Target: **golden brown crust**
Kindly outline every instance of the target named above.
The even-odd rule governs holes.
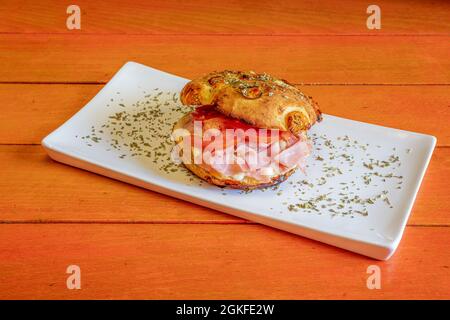
[[[227,187],[235,189],[247,190],[251,190],[255,189],[268,187],[276,185],[286,180],[290,175],[294,173],[296,169],[294,168],[283,174],[272,178],[270,182],[263,183],[255,179],[250,177],[246,177],[241,180],[236,180],[228,178],[224,176],[217,172],[211,171],[207,171],[203,168],[195,164],[188,164],[184,163],[185,166],[198,177],[212,184],[216,185],[220,187]]]
[[[183,89],[181,93],[181,103],[188,105],[198,105],[213,104],[217,105],[218,110],[228,116],[240,119],[255,126],[263,128],[273,128],[298,134],[302,131],[307,130],[316,122],[321,120],[321,113],[317,104],[312,98],[305,95],[298,89],[283,80],[275,78],[267,74],[258,74],[254,72],[228,71],[211,73],[201,78],[190,81]]]
[[[174,131],[177,129],[183,129],[187,123],[191,122],[193,120],[192,117],[191,113],[189,113],[185,115],[176,122],[173,128],[173,132]],[[176,143],[180,142],[180,139],[178,139],[175,141]]]
[[[192,162],[190,163],[183,163],[186,168],[200,178],[212,184],[222,187],[227,187],[235,189],[248,190],[272,186],[280,183],[286,180],[289,176],[295,172],[296,168],[294,168],[283,174],[271,178],[270,182],[262,182],[247,176],[240,180],[231,179],[231,178],[223,175],[213,169],[208,170]],[[174,126],[173,130],[185,128],[186,124],[192,121],[191,112],[181,118]],[[178,137],[174,143],[179,143],[182,141],[182,137]]]

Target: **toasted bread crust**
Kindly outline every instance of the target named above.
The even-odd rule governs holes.
[[[202,179],[212,184],[216,185],[220,187],[227,187],[235,189],[250,190],[268,187],[276,185],[286,180],[289,176],[295,172],[295,168],[290,170],[284,174],[271,178],[271,182],[263,183],[250,177],[246,177],[241,180],[236,180],[228,178],[224,176],[219,173],[212,171],[207,171],[203,168],[195,164],[188,164],[184,163],[185,167],[187,168],[197,176]]]
[[[295,172],[296,168],[294,168],[281,175],[275,176],[271,178],[270,182],[265,182],[263,183],[251,177],[245,177],[241,180],[235,180],[221,174],[213,169],[208,170],[192,162],[190,163],[183,163],[186,168],[200,178],[212,184],[222,187],[227,187],[235,189],[248,190],[269,187],[280,183],[286,180],[289,176]],[[173,130],[184,128],[186,124],[193,120],[191,113],[188,113],[179,120],[174,126]],[[179,143],[182,141],[182,137],[180,137],[174,142]]]
[[[183,89],[181,93],[181,102],[186,105],[196,105],[215,104],[218,110],[228,116],[236,118],[261,128],[268,128],[289,131],[297,135],[302,131],[308,130],[314,123],[321,120],[321,113],[317,104],[312,98],[305,95],[298,89],[285,81],[278,79],[266,74],[258,74],[254,72],[228,71],[210,73],[203,77],[190,81]]]
[[[178,129],[183,129],[187,123],[191,122],[193,120],[192,115],[192,113],[190,112],[185,115],[176,122],[173,128],[173,132],[174,131]],[[181,137],[175,141],[176,143],[180,142]]]

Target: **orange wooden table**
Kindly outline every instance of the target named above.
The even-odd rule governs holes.
[[[32,1],[2,0],[0,8],[0,298],[146,298],[161,299],[247,298],[251,299],[352,298],[450,298],[450,40],[450,1],[376,1],[382,12],[382,30],[368,30],[366,24],[368,3],[363,1],[257,1],[75,1],[81,9],[81,30],[67,30],[66,23],[68,2],[60,1]],[[189,78],[216,69],[252,69],[272,73],[296,83],[319,102],[324,112],[357,120],[436,135],[438,143],[398,251],[388,262],[381,262],[303,238],[53,162],[46,156],[40,144],[42,138],[61,124],[94,96],[118,69],[128,59]],[[72,264],[80,266],[82,289],[69,291],[66,286],[66,267]],[[381,268],[381,289],[369,290],[366,285],[367,267],[373,264]]]

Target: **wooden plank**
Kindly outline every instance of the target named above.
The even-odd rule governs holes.
[[[406,37],[390,36],[381,37],[363,36],[307,36],[301,37],[285,36],[170,36],[132,35],[110,35],[0,34],[0,82],[106,82],[127,60],[134,60],[168,72],[190,78],[218,69],[253,69],[259,71],[265,71],[289,80],[294,83],[382,84],[450,84],[450,43],[447,36],[410,36]]]
[[[379,0],[375,3],[381,8],[382,30],[369,30],[366,26],[368,3],[355,0],[338,1],[290,0],[275,3],[269,0],[253,1],[234,1],[206,0],[183,2],[173,0],[147,1],[143,0],[131,1],[97,1],[79,0],[75,3],[82,9],[81,30],[71,31],[66,28],[66,9],[69,3],[53,0],[47,0],[36,2],[29,1],[3,0],[0,9],[0,32],[26,32],[31,33],[42,32],[75,33],[140,33],[165,34],[172,33],[195,34],[221,34],[225,33],[240,34],[348,34],[361,33],[381,35],[390,33],[413,34],[450,34],[450,4],[446,1],[397,1]]]
[[[182,222],[199,223],[243,223],[243,220],[182,201],[141,189],[84,171],[54,162],[48,158],[41,146],[0,146],[0,166],[2,170],[2,179],[0,179],[0,222],[32,222],[36,221],[49,222],[109,222],[178,223]],[[450,196],[448,192],[448,182],[450,178],[450,148],[437,148],[435,152],[412,212],[408,225],[450,225]]]
[[[232,223],[241,220],[222,213],[146,190],[57,163],[49,159],[41,146],[0,146],[0,165],[2,169],[2,178],[0,182],[0,193],[5,192],[0,199],[0,221],[55,221],[150,222],[158,221],[175,223],[190,222],[223,222]]]
[[[447,299],[450,293],[448,286],[450,258],[448,247],[449,227],[408,227],[397,253],[387,262],[377,261],[310,240],[261,226],[245,225],[60,225],[33,224],[29,225],[0,225],[0,299],[7,299],[181,299],[421,299]],[[73,264],[81,268],[81,290],[68,290],[66,286],[66,268]],[[367,269],[369,265],[378,265],[381,271],[381,290],[371,290],[367,288]]]
[[[407,130],[425,133],[436,136],[438,140],[438,146],[450,146],[450,132],[447,127],[450,122],[450,86],[304,86],[300,88],[316,99],[324,112],[351,119]],[[0,100],[4,109],[0,114],[0,143],[7,144],[39,144],[43,137],[55,129],[80,109],[84,105],[101,89],[102,85],[91,85],[43,84],[39,85],[29,84],[0,84]],[[26,128],[26,130],[16,130],[19,128]]]

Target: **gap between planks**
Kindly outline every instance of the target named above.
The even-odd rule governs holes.
[[[231,33],[233,32],[225,33],[150,33],[131,33],[123,32],[113,33],[91,32],[80,32],[73,30],[70,32],[0,32],[0,35],[55,35],[78,36],[80,35],[85,36],[99,35],[104,36],[121,36],[125,35],[134,36],[209,36],[242,36],[275,37],[281,36],[294,37],[331,37],[329,36],[338,37],[357,37],[361,36],[374,37],[444,37],[450,37],[450,33],[382,33],[377,34],[365,33]]]
[[[450,83],[293,83],[294,86],[390,86],[394,87],[413,86],[450,86]],[[57,81],[53,82],[45,81],[1,81],[0,79],[0,84],[9,85],[72,85],[103,85],[108,83],[108,81],[87,81],[85,82],[81,81],[77,82],[69,81]]]
[[[136,224],[151,225],[177,225],[181,224],[194,225],[260,225],[265,226],[265,225],[255,222],[247,220],[238,221],[229,221],[209,220],[199,221],[185,220],[173,221],[169,220],[165,221],[164,220],[158,221],[134,220],[72,220],[23,220],[19,221],[15,220],[0,220],[0,225],[44,224],[72,225],[73,224],[89,224],[104,225],[115,224],[132,225]],[[433,228],[438,227],[445,228],[450,227],[448,224],[409,224],[405,227]]]

